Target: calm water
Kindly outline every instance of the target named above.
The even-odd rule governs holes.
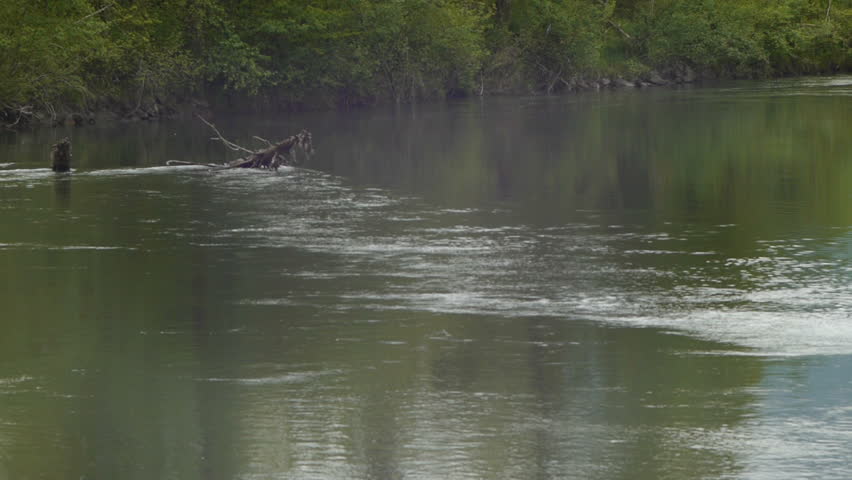
[[[542,98],[485,99],[407,109],[262,118],[216,118],[219,127],[244,144],[255,134],[276,139],[307,126],[319,150],[307,169],[261,172],[159,167],[169,159],[221,161],[231,158],[196,121],[52,131],[0,136],[0,479],[752,479],[852,477],[852,100],[852,76]],[[72,134],[77,172],[65,177],[45,170],[48,144]]]

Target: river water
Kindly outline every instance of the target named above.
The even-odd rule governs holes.
[[[563,97],[489,98],[407,108],[265,117],[217,117],[216,124],[231,138],[248,145],[253,135],[277,139],[304,127],[313,131],[317,152],[304,169],[211,172],[195,167],[162,167],[166,160],[224,161],[232,158],[196,120],[39,131],[0,138],[0,479],[752,479],[852,477],[852,102],[852,76],[592,93]],[[45,169],[48,146],[67,134],[73,136],[75,173],[59,176]]]

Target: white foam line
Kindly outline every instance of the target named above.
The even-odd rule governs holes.
[[[135,251],[139,249],[135,247],[115,246],[79,245],[73,245],[61,246],[37,244],[17,243],[0,243],[0,249],[20,249],[39,250],[62,251],[83,251],[88,250],[107,251],[116,250]]]

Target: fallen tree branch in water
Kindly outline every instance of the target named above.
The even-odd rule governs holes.
[[[215,164],[194,162],[177,160],[168,160],[166,163],[167,166],[203,166],[213,168],[220,168],[224,165],[219,164]]]
[[[165,163],[170,166],[189,165],[204,166],[217,169],[251,168],[276,170],[281,166],[294,166],[299,165],[313,153],[312,136],[307,130],[303,130],[297,134],[275,143],[256,136],[254,138],[267,144],[267,148],[256,150],[251,150],[228,140],[223,136],[216,126],[199,116],[200,120],[211,128],[217,135],[211,139],[222,142],[229,150],[247,153],[249,155],[222,165],[171,160]],[[300,150],[303,154],[302,158],[297,154]]]

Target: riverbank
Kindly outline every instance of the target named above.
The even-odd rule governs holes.
[[[226,98],[206,99],[199,98],[173,99],[165,103],[159,99],[134,105],[115,101],[97,101],[82,107],[67,106],[58,108],[38,109],[28,105],[9,107],[0,111],[1,130],[14,131],[35,128],[84,127],[93,125],[160,121],[165,119],[186,118],[217,113],[261,113],[305,111],[328,111],[381,106],[393,102],[385,98],[374,98],[344,105],[330,105],[326,103],[308,104],[277,104],[262,96],[244,97],[232,95]],[[687,66],[678,66],[661,71],[650,70],[639,76],[573,76],[556,78],[549,89],[532,89],[517,85],[508,85],[500,79],[493,78],[483,81],[481,91],[463,96],[506,97],[520,96],[565,95],[593,91],[628,89],[649,89],[724,80],[735,80],[731,78],[723,78],[707,73],[701,74]],[[431,98],[420,101],[430,103],[441,99]]]
[[[199,100],[189,100],[166,103],[158,101],[134,106],[115,102],[96,102],[90,105],[76,106],[71,105],[47,108],[37,108],[30,105],[16,105],[0,110],[0,121],[6,130],[19,130],[31,128],[56,127],[84,127],[89,125],[149,121],[156,121],[192,114],[210,112],[206,102]]]
[[[791,0],[778,4],[749,0],[628,0],[616,2],[592,0],[490,0],[328,1],[228,2],[205,0],[186,2],[122,2],[118,4],[82,0],[49,6],[24,0],[6,0],[0,6],[0,128],[23,128],[29,125],[84,125],[101,118],[117,120],[152,120],[202,108],[245,112],[328,109],[499,94],[551,94],[597,88],[613,88],[687,82],[710,78],[758,78],[835,73],[852,70],[852,7],[812,0]]]
[[[393,100],[378,98],[366,99],[346,105],[310,104],[279,104],[271,103],[262,97],[252,97],[240,98],[233,96],[226,99],[211,100],[198,98],[177,99],[167,102],[156,99],[147,103],[132,105],[120,102],[100,100],[84,106],[76,107],[69,105],[63,107],[37,108],[31,105],[16,105],[0,110],[0,121],[7,130],[64,126],[83,127],[96,124],[156,121],[216,112],[267,113],[271,111],[318,110],[346,109],[391,103]],[[551,86],[543,90],[531,90],[517,86],[507,86],[498,79],[485,80],[480,91],[464,96],[507,96],[568,94],[594,90],[609,90],[629,88],[646,88],[698,83],[703,78],[689,67],[667,69],[664,73],[653,70],[641,76],[626,78],[622,76],[573,76],[556,78]],[[421,100],[427,102],[439,100],[434,98]]]

